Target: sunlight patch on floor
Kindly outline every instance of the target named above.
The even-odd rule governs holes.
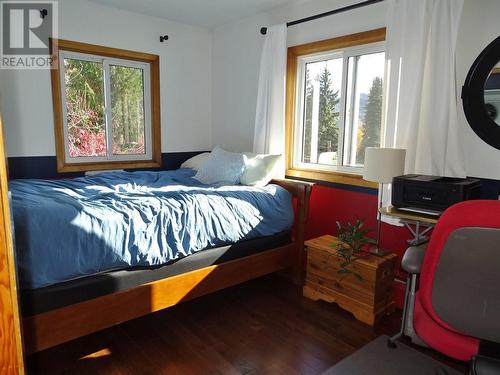
[[[109,356],[113,353],[112,352],[109,348],[105,348],[101,350],[100,350],[82,357],[79,359],[82,360],[91,359],[100,358],[104,357]]]

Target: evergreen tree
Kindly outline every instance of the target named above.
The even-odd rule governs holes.
[[[332,87],[331,74],[326,65],[319,77],[320,86],[319,111],[318,147],[318,155],[323,152],[337,151],[338,145],[338,121],[339,117],[338,106],[339,101],[338,92],[334,92]]]
[[[103,76],[102,65],[94,62],[71,59],[64,59],[65,75],[66,99],[68,105],[69,129],[76,127],[85,128],[96,133],[104,129],[104,103]]]
[[[131,153],[143,153],[144,125],[143,100],[143,79],[142,72],[138,69],[113,65],[110,68],[110,81],[111,87],[112,111],[113,152],[116,154]]]
[[[104,79],[103,67],[101,63],[92,62],[74,59],[64,59],[66,98],[68,117],[68,132],[71,156],[104,156],[106,152],[106,142],[104,104]],[[143,75],[141,69],[112,65],[110,65],[110,84],[111,92],[113,153],[118,154],[144,154],[144,111],[143,88]]]
[[[366,147],[380,147],[380,136],[382,113],[382,103],[383,83],[381,77],[376,77],[373,81],[370,89],[363,121],[364,124],[363,129],[363,136],[357,150],[356,160],[358,164],[364,164],[364,155]]]

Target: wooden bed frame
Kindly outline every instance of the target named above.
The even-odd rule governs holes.
[[[309,200],[312,184],[291,180],[273,180],[272,183],[282,186],[292,194],[296,201],[295,234],[293,242],[288,245],[279,247],[249,256],[148,283],[123,291],[110,294],[28,317],[23,319],[25,353],[28,354],[40,351],[77,338],[180,303],[201,296],[271,273],[288,269],[288,274],[295,283],[302,284],[304,277],[304,234],[309,208]]]

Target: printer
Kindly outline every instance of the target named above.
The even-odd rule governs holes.
[[[392,205],[399,209],[434,215],[440,215],[445,209],[454,204],[462,201],[480,198],[481,180],[472,178],[456,178],[411,174],[395,177],[394,176],[392,186]]]

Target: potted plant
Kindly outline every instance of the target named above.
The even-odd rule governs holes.
[[[336,221],[338,242],[332,245],[332,247],[336,248],[336,253],[339,258],[339,263],[340,269],[336,272],[340,275],[340,279],[336,282],[337,286],[342,287],[341,282],[351,274],[360,281],[364,280],[358,272],[356,272],[351,265],[355,260],[370,255],[366,248],[367,244],[373,241],[366,236],[371,230],[364,228],[364,221],[358,218],[354,224],[349,222],[344,226],[340,222]]]

